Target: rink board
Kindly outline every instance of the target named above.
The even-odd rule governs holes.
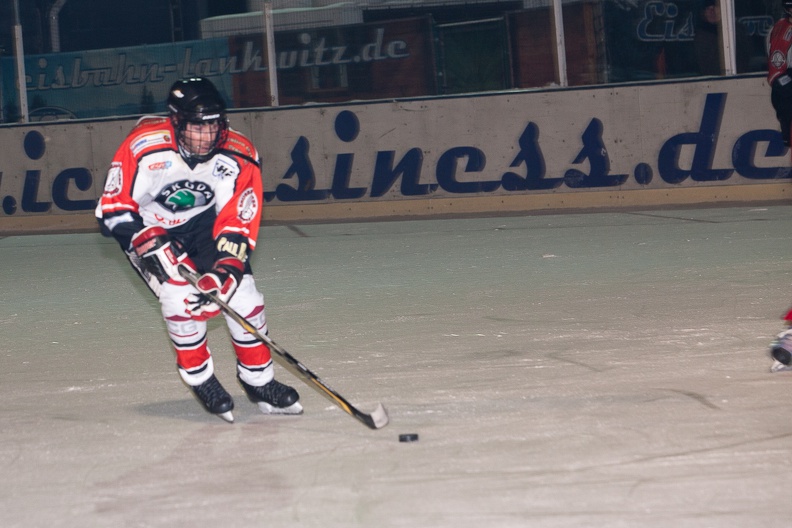
[[[452,214],[541,211],[787,200],[790,174],[789,151],[783,146],[769,99],[769,89],[762,76],[514,92],[458,97],[416,99],[232,111],[231,125],[252,138],[261,153],[264,177],[265,223],[431,216]],[[94,210],[112,154],[138,118],[89,121],[67,121],[8,126],[0,129],[3,156],[0,160],[0,233],[95,230]]]

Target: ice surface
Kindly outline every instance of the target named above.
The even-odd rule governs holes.
[[[271,337],[365,413],[381,401],[389,411],[390,425],[371,431],[279,366],[277,376],[300,390],[306,413],[298,417],[262,416],[234,382],[234,355],[220,319],[210,322],[210,340],[218,377],[237,400],[234,425],[207,414],[180,381],[156,303],[113,241],[94,234],[9,237],[0,240],[3,300],[0,315],[0,527],[158,527],[162,526],[442,528],[605,527],[790,527],[787,496],[792,488],[792,373],[770,374],[766,349],[792,299],[791,205],[539,216],[264,227],[253,263],[258,283],[266,297]],[[419,442],[399,443],[401,433],[419,433]]]

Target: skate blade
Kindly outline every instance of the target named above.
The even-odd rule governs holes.
[[[264,402],[256,402],[259,409],[263,414],[274,415],[298,415],[303,413],[303,407],[298,401],[288,407],[283,408],[275,407]]]
[[[792,371],[792,365],[786,365],[776,360],[770,368],[770,372],[775,373],[777,372]]]
[[[216,415],[229,423],[233,423],[234,419],[233,415],[231,411],[228,411],[223,413],[219,413]]]

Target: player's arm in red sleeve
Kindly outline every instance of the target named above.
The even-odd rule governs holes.
[[[103,193],[95,210],[103,235],[114,237],[119,243],[124,251],[129,250],[131,238],[144,227],[143,219],[139,213],[139,206],[132,196],[135,176],[137,171],[137,162],[130,149],[128,137],[115,154],[107,174]]]
[[[239,156],[240,171],[236,178],[233,196],[221,209],[215,222],[213,235],[218,253],[218,259],[227,258],[234,258],[246,263],[249,254],[255,249],[261,220],[262,208],[263,185],[258,155],[253,149],[250,156]]]
[[[768,73],[767,78],[768,84],[773,85],[774,81],[787,74],[788,70],[791,66],[788,62],[792,40],[792,26],[786,18],[776,23],[766,38],[766,42],[768,57]]]
[[[790,146],[790,129],[792,129],[792,79],[789,68],[790,47],[792,47],[792,24],[785,18],[776,23],[768,37],[768,82],[771,87],[771,101],[781,128],[782,137],[785,145]]]

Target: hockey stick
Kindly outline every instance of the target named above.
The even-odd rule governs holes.
[[[367,426],[372,429],[379,429],[387,425],[389,421],[388,415],[382,404],[378,403],[376,409],[369,414],[360,411],[337,392],[324,383],[319,377],[268,336],[260,333],[256,327],[226,303],[212,294],[203,294],[215,303],[247,332],[266,345],[281,358],[285,360],[291,367],[295,368],[306,381],[311,383],[328,397],[343,410]],[[191,285],[196,286],[199,276],[183,266],[179,266],[179,272]]]

